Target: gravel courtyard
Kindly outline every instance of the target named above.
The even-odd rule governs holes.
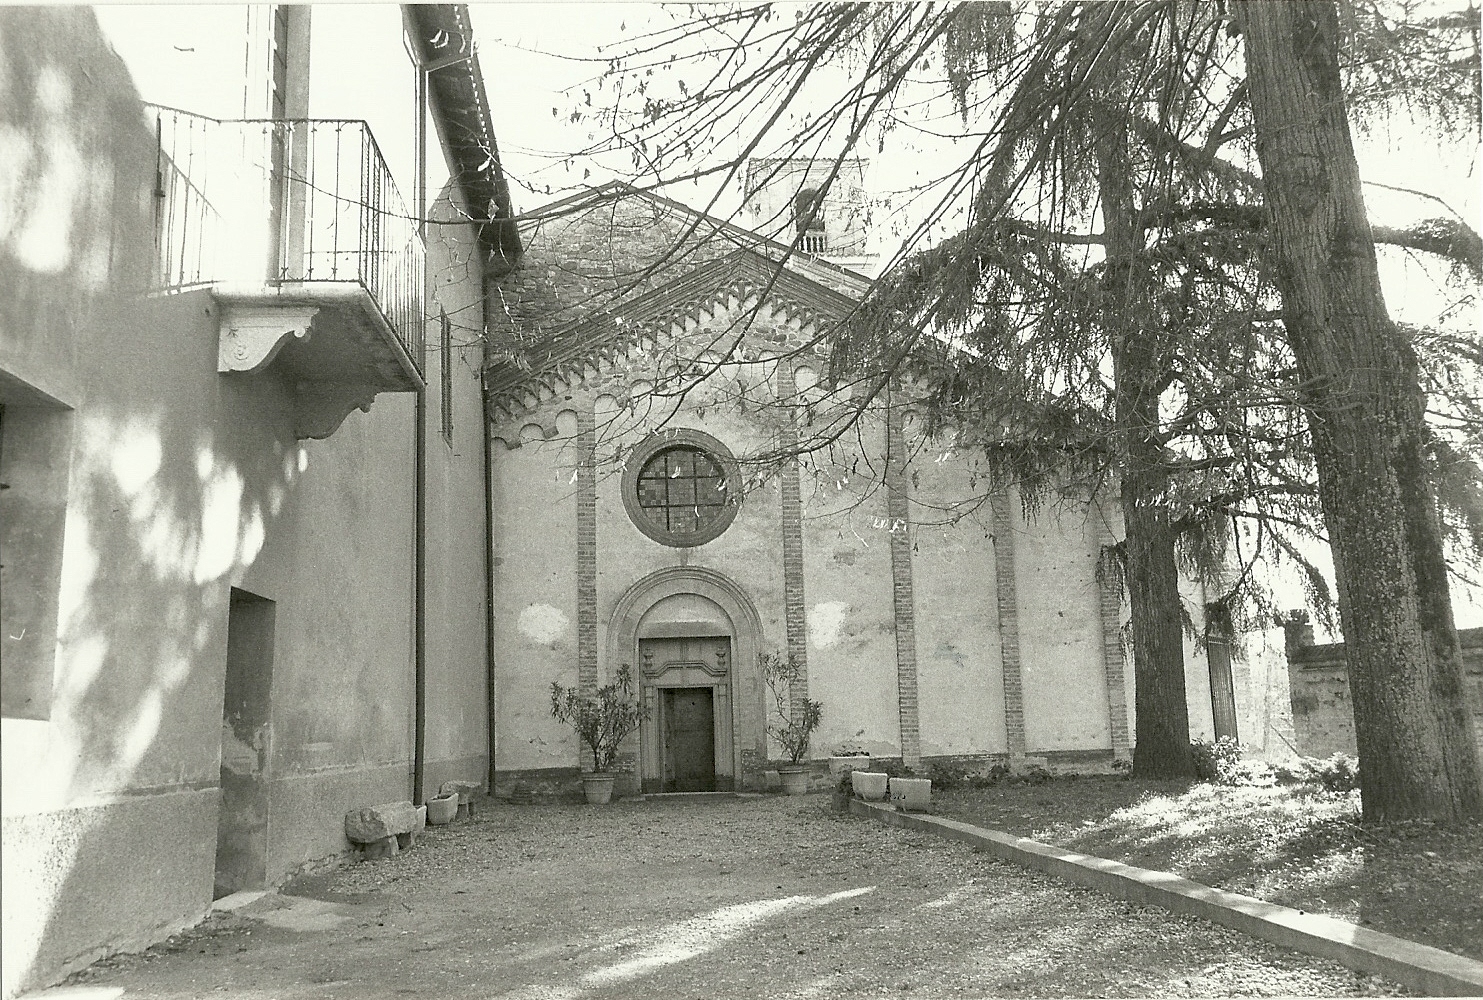
[[[147,953],[102,962],[71,980],[76,986],[123,987],[125,998],[238,997],[275,998],[404,996],[554,1000],[601,998],[1354,995],[1397,995],[1393,985],[1199,921],[1122,902],[993,860],[962,845],[833,813],[824,796],[621,802],[608,807],[488,804],[473,820],[431,831],[416,849],[383,862],[356,864],[298,881],[236,914],[218,914],[201,927]]]

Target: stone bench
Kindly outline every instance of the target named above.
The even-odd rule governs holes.
[[[418,834],[425,828],[425,807],[416,807],[409,801],[399,801],[351,810],[345,814],[344,826],[347,839],[356,846],[362,857],[368,860],[391,856],[414,845]]]

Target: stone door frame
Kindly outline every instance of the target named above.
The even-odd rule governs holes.
[[[715,791],[733,791],[741,777],[734,772],[723,775],[722,764],[734,765],[734,746],[731,674],[729,664],[724,675],[697,677],[694,670],[667,671],[652,675],[641,669],[640,691],[649,712],[640,729],[639,773],[642,791],[662,791],[666,776],[665,708],[663,691],[708,689],[712,698],[712,749]],[[657,775],[658,787],[643,787],[646,772]],[[673,637],[725,640],[729,647],[731,636]],[[654,636],[640,636],[640,642],[654,640]]]
[[[606,664],[609,675],[621,664],[630,664],[641,698],[654,681],[644,678],[639,653],[640,638],[674,638],[665,634],[640,635],[640,624],[645,614],[662,599],[681,594],[693,594],[706,598],[721,608],[731,623],[731,663],[729,672],[730,756],[734,786],[738,791],[745,786],[747,770],[743,763],[749,750],[756,760],[766,760],[766,741],[763,688],[756,664],[761,642],[761,618],[747,593],[736,581],[714,570],[690,565],[663,568],[633,583],[616,603],[607,631]],[[638,757],[641,762],[645,749],[641,744]]]

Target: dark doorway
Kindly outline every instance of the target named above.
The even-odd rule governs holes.
[[[221,756],[221,790],[216,861],[215,898],[266,885],[268,819],[266,768],[269,748],[271,693],[276,603],[234,587],[230,597]]]
[[[1238,739],[1236,698],[1232,661],[1232,630],[1229,613],[1223,605],[1212,603],[1206,607],[1207,636],[1207,660],[1211,691],[1214,738],[1228,737],[1234,740]]]
[[[714,707],[713,689],[709,687],[663,688],[665,791],[714,791],[716,787]]]

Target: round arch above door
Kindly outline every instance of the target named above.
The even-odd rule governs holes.
[[[692,727],[685,732],[675,728],[682,718],[692,723],[710,706],[715,715],[715,788],[743,788],[748,758],[766,755],[762,686],[756,667],[761,635],[760,618],[748,594],[734,581],[717,571],[694,566],[664,568],[634,583],[617,602],[608,628],[607,665],[609,672],[622,663],[631,665],[640,696],[652,712],[640,732],[640,774],[645,791],[658,791],[672,784],[673,747],[695,735]]]

